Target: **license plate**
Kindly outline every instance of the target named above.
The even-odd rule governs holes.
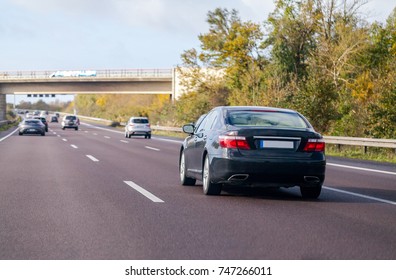
[[[35,132],[37,130],[33,129],[28,129],[28,132]]]
[[[294,147],[294,142],[292,141],[285,141],[267,140],[260,140],[260,148],[264,149],[269,148],[289,149],[293,149]]]

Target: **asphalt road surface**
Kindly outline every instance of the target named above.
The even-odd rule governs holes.
[[[62,131],[59,124],[50,124],[50,130],[46,136],[19,136],[16,132],[4,139],[5,132],[0,137],[0,259],[44,260],[57,259],[107,259],[157,260],[224,259],[228,260],[241,259],[303,259],[307,260],[326,259],[378,259],[383,260],[396,259],[396,165],[371,163],[328,158],[325,187],[317,201],[303,200],[297,188],[275,190],[261,189],[227,188],[218,196],[203,196],[201,181],[194,187],[180,186],[178,175],[178,157],[181,140],[155,136],[151,140],[140,137],[126,139],[121,131],[82,124],[79,131],[71,130]]]

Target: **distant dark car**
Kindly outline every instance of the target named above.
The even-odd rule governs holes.
[[[54,122],[58,123],[58,117],[56,116],[52,116],[51,119],[51,123],[55,123]]]
[[[76,130],[78,130],[78,127],[80,123],[78,118],[74,115],[65,115],[61,123],[63,131],[66,128],[72,128]]]
[[[194,185],[197,179],[203,181],[203,192],[208,195],[217,195],[221,193],[223,185],[232,185],[267,187],[287,187],[299,186],[302,197],[311,199],[319,197],[325,177],[325,144],[321,135],[317,133],[305,117],[295,111],[277,108],[238,106],[215,107],[206,115],[200,118],[196,125],[190,124],[183,126],[183,131],[190,134],[184,141],[180,150],[179,167],[180,180],[182,185]]]
[[[47,117],[41,116],[35,116],[32,118],[40,120],[45,126],[45,131],[48,132],[48,122],[46,118]]]
[[[24,119],[20,124],[18,129],[19,131],[19,135],[28,134],[40,134],[43,136],[45,136],[45,125],[38,119]]]

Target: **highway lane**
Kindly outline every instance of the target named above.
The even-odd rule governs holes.
[[[136,137],[128,140],[120,133],[82,125],[82,131],[64,130],[50,124],[52,130],[46,137],[13,135],[0,143],[1,158],[0,217],[0,237],[0,259],[396,259],[396,205],[325,189],[318,201],[302,201],[297,188],[286,190],[244,190],[240,188],[227,189],[218,197],[204,196],[200,185],[193,187],[181,187],[178,178],[178,161],[179,141],[166,141],[154,137],[150,140]],[[395,202],[395,175],[329,166],[325,185],[330,188],[343,190]],[[136,184],[161,201],[155,200],[131,187],[129,182]],[[392,172],[394,165],[389,165],[377,167]],[[346,163],[332,158],[335,164]]]

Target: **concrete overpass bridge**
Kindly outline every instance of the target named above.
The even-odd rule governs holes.
[[[124,70],[74,71],[26,71],[0,72],[0,120],[4,120],[6,112],[6,95],[14,95],[18,94],[22,95],[33,94],[66,94],[70,95],[77,94],[164,94],[168,95],[174,100],[178,94],[178,85],[176,71],[175,69],[126,69]]]

